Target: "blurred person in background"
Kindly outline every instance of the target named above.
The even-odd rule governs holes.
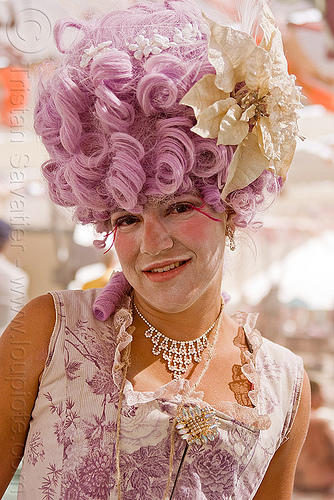
[[[29,283],[29,278],[26,272],[22,269],[14,264],[7,258],[10,253],[10,242],[11,226],[6,222],[0,219],[0,335],[13,317],[23,307],[27,300],[28,287]]]
[[[93,223],[101,238],[95,245],[104,248],[112,235],[122,271],[114,274],[103,289],[55,291],[32,300],[25,308],[25,390],[20,425],[13,425],[13,389],[11,385],[12,327],[7,328],[0,340],[0,366],[4,367],[0,385],[0,494],[10,480],[16,462],[23,456],[19,500],[65,499],[92,500],[232,499],[287,500],[291,498],[296,462],[306,434],[309,415],[309,386],[301,358],[262,336],[255,326],[256,315],[244,313],[229,317],[221,292],[225,250],[235,250],[234,230],[257,226],[259,213],[277,195],[285,179],[295,150],[300,93],[287,69],[280,35],[267,4],[245,1],[243,25],[233,28],[205,18],[195,4],[188,0],[137,3],[127,9],[82,20],[63,20],[55,26],[55,37],[61,60],[46,63],[40,73],[34,128],[42,138],[51,158],[42,166],[52,200],[60,205],[75,207],[76,218],[83,224]],[[259,16],[264,34],[260,47],[255,42]],[[66,47],[68,28],[78,33],[75,41]]]
[[[330,428],[329,423],[319,416],[317,411],[324,405],[324,400],[321,386],[316,382],[311,379],[311,415],[308,433],[298,461],[295,479],[295,488],[297,492],[314,493],[319,493],[326,494],[326,498],[334,498],[334,430]]]

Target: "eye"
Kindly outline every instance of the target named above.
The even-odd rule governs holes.
[[[190,212],[194,210],[194,206],[192,203],[188,202],[177,202],[170,206],[167,210],[167,215],[174,214],[184,214]]]
[[[135,215],[129,214],[127,214],[123,216],[117,218],[114,223],[114,227],[128,227],[138,222],[139,221],[139,217]]]

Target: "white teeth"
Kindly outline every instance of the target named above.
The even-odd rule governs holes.
[[[172,264],[171,265],[160,268],[152,269],[151,272],[156,273],[163,273],[163,272],[171,270],[175,268],[179,267],[180,263],[181,262],[177,262]]]

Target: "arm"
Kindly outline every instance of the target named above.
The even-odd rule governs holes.
[[[0,444],[1,456],[0,479],[0,499],[9,483],[22,457],[31,414],[38,391],[39,378],[43,371],[48,351],[48,346],[55,322],[55,309],[51,295],[47,294],[32,300],[17,315],[0,338],[0,365],[1,369],[0,384]]]
[[[299,407],[287,441],[281,445],[273,457],[263,480],[253,500],[266,500],[270,499],[281,500],[291,500],[293,488],[295,471],[299,455],[306,436],[308,427],[310,410],[310,390],[309,381],[305,372],[301,397]]]

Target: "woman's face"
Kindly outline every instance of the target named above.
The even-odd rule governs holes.
[[[182,195],[162,202],[149,201],[140,215],[122,211],[115,212],[112,216],[111,221],[116,230],[115,246],[123,272],[127,279],[134,289],[135,297],[138,304],[145,303],[154,309],[165,312],[181,312],[197,302],[203,305],[217,298],[220,294],[225,242],[225,215],[216,213],[196,195]],[[205,214],[198,211],[199,206]],[[216,219],[212,220],[207,215]]]

